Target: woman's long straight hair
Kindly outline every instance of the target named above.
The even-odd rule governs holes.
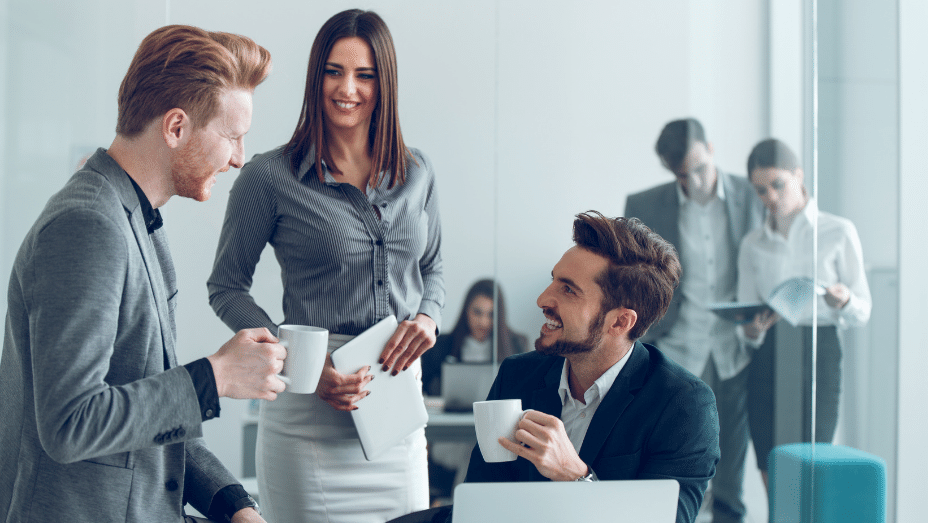
[[[342,38],[359,37],[366,41],[372,50],[379,84],[379,98],[372,116],[368,138],[372,160],[372,169],[369,180],[371,186],[379,185],[385,173],[390,172],[389,187],[404,183],[408,160],[411,156],[402,139],[397,107],[398,89],[396,56],[392,37],[384,21],[374,12],[355,9],[341,12],[333,16],[322,26],[312,45],[308,67],[303,106],[297,126],[285,150],[291,155],[291,167],[296,174],[309,152],[314,150],[317,177],[324,182],[324,175],[321,165],[322,160],[334,172],[340,172],[332,159],[327,147],[325,132],[325,119],[323,107],[323,84],[326,61],[335,43]]]

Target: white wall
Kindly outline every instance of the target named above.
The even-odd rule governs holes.
[[[570,244],[570,224],[575,213],[592,209],[619,216],[628,193],[673,179],[659,165],[652,146],[665,121],[693,114],[704,122],[721,167],[741,173],[748,149],[766,133],[765,0],[671,0],[659,2],[603,1],[578,3],[479,0],[448,5],[420,0],[397,3],[383,0],[364,4],[382,14],[394,34],[399,58],[401,119],[407,142],[429,154],[437,169],[444,229],[444,259],[448,293],[444,328],[455,322],[464,291],[473,280],[497,272],[507,294],[512,325],[534,339],[541,318],[534,303],[558,258]],[[4,71],[7,90],[7,169],[3,171],[1,273],[5,279],[20,241],[49,196],[64,183],[82,153],[111,143],[116,115],[116,92],[134,51],[144,35],[167,21],[247,34],[273,52],[275,70],[255,94],[253,125],[246,142],[249,156],[286,142],[299,114],[308,54],[315,32],[329,16],[356,3],[240,0],[159,3],[149,0],[100,0],[91,4],[46,0],[8,0],[10,65]],[[162,208],[179,278],[179,360],[187,361],[213,353],[231,334],[208,307],[205,282],[210,271],[228,191],[236,172],[221,176],[207,204],[175,199]],[[239,418],[245,403],[223,399],[223,417],[204,426],[208,443],[233,471],[240,470]],[[254,281],[257,300],[279,319],[281,285],[274,259],[266,253]]]

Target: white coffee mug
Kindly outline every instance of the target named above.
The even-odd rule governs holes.
[[[521,399],[506,399],[474,402],[473,407],[475,427],[479,447],[484,460],[488,463],[510,461],[517,459],[516,454],[506,449],[499,443],[498,438],[503,437],[517,443],[514,436],[519,422],[524,414],[522,408]]]
[[[320,327],[293,325],[280,325],[278,332],[279,343],[287,349],[287,356],[284,361],[283,370],[278,377],[287,384],[287,391],[295,393],[305,394],[314,393],[318,384],[326,360],[328,343],[328,330]]]

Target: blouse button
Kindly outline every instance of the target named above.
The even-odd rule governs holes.
[[[383,285],[383,281],[382,280],[378,280],[377,282],[378,286],[382,286]]]
[[[375,243],[377,246],[381,246],[383,245],[383,241],[378,239]]]

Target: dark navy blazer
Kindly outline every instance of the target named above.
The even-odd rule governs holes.
[[[650,345],[636,342],[630,358],[596,411],[578,454],[592,469],[600,480],[659,479],[675,479],[681,484],[676,523],[694,522],[709,481],[714,475],[719,456],[719,428],[715,397],[708,386]],[[487,399],[522,399],[523,409],[533,409],[560,417],[562,406],[558,391],[564,358],[531,352],[507,358],[503,363]],[[471,457],[466,482],[547,481],[531,462],[521,457],[511,462],[485,463],[476,444]]]

